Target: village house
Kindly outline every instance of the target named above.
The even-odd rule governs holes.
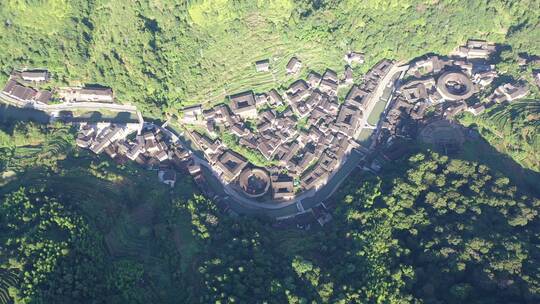
[[[305,189],[309,189],[313,188],[317,189],[323,185],[324,184],[325,184],[329,176],[329,172],[323,169],[320,165],[317,165],[302,177],[300,181],[303,188]]]
[[[493,44],[485,41],[479,40],[468,40],[466,46],[459,46],[455,51],[450,54],[454,56],[461,57],[471,59],[488,59],[492,53],[496,52],[496,46]]]
[[[48,104],[51,100],[53,95],[52,92],[51,92],[47,90],[39,90],[34,98],[35,101],[44,104]]]
[[[256,107],[260,107],[268,103],[268,95],[264,93],[260,94],[255,94],[255,101]]]
[[[309,93],[308,91],[309,87],[307,83],[303,80],[301,79],[295,81],[289,86],[288,91],[291,95],[299,93],[301,94],[305,93]]]
[[[335,124],[340,128],[340,131],[349,136],[353,135],[356,129],[358,122],[361,117],[361,112],[359,109],[352,106],[343,106],[340,110]]]
[[[447,108],[443,114],[446,118],[452,118],[458,114],[464,111],[468,110],[467,104],[463,101],[458,101],[453,105]]]
[[[246,159],[238,153],[228,150],[227,150],[219,157],[216,163],[217,168],[219,168],[223,175],[224,180],[230,182],[238,176],[242,170],[248,163]]]
[[[437,74],[445,68],[446,66],[451,64],[451,61],[441,59],[437,56],[430,56],[426,58],[418,60],[412,63],[408,71],[409,74],[419,78],[427,74]]]
[[[38,102],[44,104],[48,104],[52,97],[52,92],[45,90],[36,90],[32,88],[24,86],[13,79],[10,79],[7,83],[3,90],[3,93],[11,97],[21,101],[28,102]]]
[[[540,70],[536,70],[538,71],[533,71],[533,76],[536,84],[540,89]]]
[[[498,76],[496,71],[491,70],[489,71],[485,71],[474,74],[473,82],[480,85],[480,86],[485,87],[491,84],[496,77]]]
[[[331,95],[335,95],[337,94],[338,84],[339,81],[336,72],[333,71],[329,69],[327,69],[323,75],[322,80],[319,86],[320,90],[325,93]]]
[[[362,90],[359,86],[355,85],[353,85],[346,96],[345,100],[347,104],[350,104],[362,110],[365,110],[369,99],[369,92]]]
[[[525,97],[529,92],[528,87],[524,84],[517,83],[517,84],[506,83],[496,88],[495,90],[488,98],[489,102],[497,103],[510,102]]]
[[[89,147],[90,150],[96,154],[99,154],[106,148],[123,135],[122,130],[119,126],[112,125],[111,126],[102,130],[100,134],[96,137]]]
[[[273,174],[271,176],[273,195],[274,200],[286,200],[294,198],[294,186],[293,179],[291,176],[283,174]]]
[[[79,147],[84,148],[88,148],[92,142],[92,138],[88,137],[81,136],[80,134],[79,134],[76,139],[76,145]]]
[[[212,140],[205,135],[201,135],[199,132],[195,131],[191,133],[191,134],[194,139],[196,143],[201,149],[203,151],[207,154],[212,154],[217,152],[221,145],[219,141],[220,140]]]
[[[476,116],[479,115],[485,111],[485,105],[481,103],[476,103],[476,104],[468,108],[467,111],[471,113]]]
[[[20,84],[11,78],[7,83],[3,90],[4,93],[16,99],[23,101],[27,101],[31,100],[36,96],[37,92],[37,91],[31,88],[26,87]]]
[[[201,105],[192,105],[194,106],[190,106],[183,108],[182,112],[183,114],[182,118],[182,122],[190,124],[196,122],[199,116],[203,113]]]
[[[292,75],[298,73],[300,70],[302,66],[302,64],[300,60],[296,57],[292,57],[289,61],[286,66],[286,70],[288,75]]]
[[[247,91],[245,92],[230,96],[229,98],[231,102],[231,110],[234,114],[239,116],[243,118],[257,118],[257,113],[255,99],[252,91]]]
[[[145,152],[145,142],[142,136],[137,136],[135,144],[131,146],[126,154],[126,157],[133,161],[137,159],[141,154]]]
[[[307,81],[310,87],[313,88],[317,88],[322,80],[322,76],[319,74],[313,71],[312,71],[308,74],[307,79]]]
[[[283,103],[283,99],[281,95],[274,89],[272,89],[272,90],[268,92],[268,97],[271,105],[276,106],[281,106]]]
[[[433,100],[430,98],[436,93],[435,80],[433,77],[424,77],[424,78],[416,80],[411,81],[404,84],[399,89],[400,93],[411,103],[421,102],[429,100]]]
[[[69,102],[97,102],[112,103],[114,100],[114,96],[113,92],[111,88],[101,87],[86,87],[82,88],[72,88],[61,90],[59,92],[60,97],[65,100]]]

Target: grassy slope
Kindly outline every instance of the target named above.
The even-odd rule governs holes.
[[[310,5],[287,0],[257,1],[192,1],[189,5],[182,1],[102,1],[96,2],[51,0],[38,5],[9,0],[9,5],[0,8],[0,17],[9,21],[9,26],[0,27],[0,63],[5,76],[12,68],[29,66],[48,67],[54,72],[59,83],[100,83],[114,87],[122,102],[136,102],[149,114],[159,115],[162,109],[173,113],[184,104],[221,101],[225,95],[248,89],[259,91],[288,84],[293,79],[285,75],[285,65],[290,56],[297,55],[304,63],[303,76],[311,69],[321,71],[328,67],[342,72],[344,63],[341,56],[350,48],[368,53],[366,65],[356,68],[357,73],[363,72],[374,63],[384,57],[407,59],[429,52],[445,53],[469,37],[486,38],[498,42],[510,41],[516,45],[516,51],[538,48],[537,44],[523,42],[539,39],[534,30],[537,1],[524,0],[515,5],[496,1],[487,3],[468,2],[457,5],[451,1],[439,1],[428,4],[418,0],[398,1],[342,1],[315,9]],[[255,73],[254,61],[266,58],[271,59],[272,72]],[[37,11],[36,23],[28,23],[24,16]]]

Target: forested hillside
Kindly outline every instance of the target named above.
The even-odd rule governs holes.
[[[64,155],[45,163],[27,161],[36,155],[28,155],[23,169],[15,165],[17,161],[2,165],[18,172],[17,178],[1,188],[0,224],[0,300],[5,304],[14,299],[18,303],[43,302],[50,303],[178,303],[178,299],[188,303],[239,302],[268,303],[409,303],[417,301],[434,303],[537,303],[540,299],[538,198],[532,197],[515,187],[509,179],[483,165],[449,158],[427,151],[392,165],[378,177],[357,173],[333,198],[337,204],[333,222],[325,227],[304,231],[294,229],[276,230],[265,220],[241,216],[233,217],[220,213],[212,201],[197,194],[189,178],[181,178],[171,193],[164,185],[157,184],[153,172],[108,162],[90,155],[68,149],[58,153]],[[55,139],[43,136],[43,146]]]
[[[205,289],[203,302],[249,302],[302,303],[314,301],[318,303],[407,303],[417,301],[428,303],[536,303],[540,295],[538,259],[540,253],[538,246],[539,226],[537,210],[540,202],[519,192],[506,178],[490,171],[487,167],[430,153],[414,155],[395,172],[363,182],[351,181],[337,197],[339,207],[334,216],[335,224],[310,236],[268,231],[253,221],[222,219],[215,213],[208,214],[208,204],[189,202],[195,231],[204,238],[208,247],[201,270]],[[391,178],[397,174],[403,177]]]
[[[483,38],[512,45],[509,57],[514,59],[519,51],[540,54],[539,3],[533,0],[511,1],[432,1],[408,0],[370,1],[307,1],[278,0],[260,1],[160,0],[156,1],[78,0],[5,0],[0,8],[0,63],[3,81],[13,68],[38,67],[51,69],[58,83],[97,83],[114,87],[122,102],[133,102],[144,108],[147,114],[160,115],[162,110],[174,113],[179,106],[195,102],[222,101],[225,95],[248,89],[262,90],[288,83],[292,79],[285,76],[285,65],[290,56],[297,55],[308,69],[322,70],[327,67],[342,71],[344,63],[341,58],[348,49],[367,53],[367,63],[357,70],[364,71],[380,58],[408,59],[430,52],[445,54],[468,38]],[[254,61],[271,58],[272,73],[255,73]]]
[[[194,188],[190,177],[180,178],[174,191],[157,181],[156,173],[129,165],[120,165],[73,148],[73,134],[70,128],[17,123],[11,126],[2,125],[0,148],[0,168],[2,172],[0,182],[0,303],[112,303],[175,302],[171,299],[183,298],[186,294],[175,286],[183,286],[190,258],[194,253],[194,239],[185,220],[168,216],[171,211],[171,197],[178,199],[190,197]],[[175,247],[175,238],[181,238],[181,247]],[[70,144],[64,145],[62,140]]]

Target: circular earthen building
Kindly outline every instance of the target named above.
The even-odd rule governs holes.
[[[460,100],[464,100],[470,97],[474,94],[474,86],[472,82],[467,75],[460,72],[445,72],[438,78],[437,83],[437,90],[444,99],[451,101]]]
[[[252,198],[260,197],[264,195],[268,190],[270,186],[271,182],[270,178],[267,172],[259,168],[245,168],[241,173],[239,177],[239,184],[245,195]]]

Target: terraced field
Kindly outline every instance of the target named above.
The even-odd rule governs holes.
[[[113,257],[118,258],[133,257],[148,256],[150,251],[149,245],[151,241],[151,226],[153,211],[148,205],[142,205],[132,212],[127,214],[123,214],[112,229],[105,237],[105,241],[109,252]]]
[[[6,269],[0,268],[0,304],[9,304],[14,303],[9,295],[9,293],[8,289],[17,285],[18,281],[14,271],[10,269]]]
[[[343,72],[345,64],[342,60],[345,50],[339,46],[329,49],[321,44],[303,42],[297,37],[280,34],[272,30],[273,26],[269,26],[266,19],[258,15],[253,15],[247,20],[250,30],[240,30],[235,33],[224,33],[220,32],[213,34],[208,33],[216,43],[212,43],[205,49],[201,51],[201,67],[206,73],[201,81],[188,84],[188,94],[191,99],[185,102],[192,103],[207,103],[211,105],[223,101],[226,96],[232,94],[247,90],[261,92],[287,85],[299,77],[304,77],[311,69],[322,73],[327,68],[335,69],[338,73]],[[286,76],[286,65],[289,59],[296,55],[303,63],[303,68],[298,76]],[[270,70],[266,72],[255,72],[255,62],[263,59],[270,59]]]

